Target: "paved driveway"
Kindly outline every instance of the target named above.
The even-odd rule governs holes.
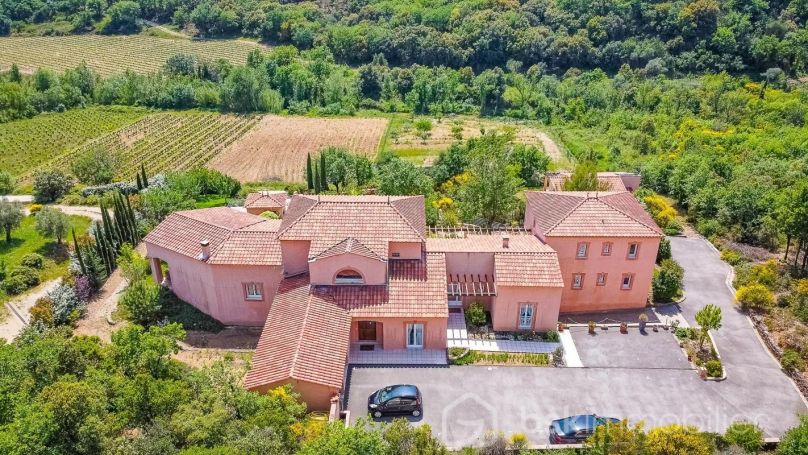
[[[798,423],[797,415],[808,411],[800,394],[761,344],[746,317],[734,308],[732,293],[726,285],[728,267],[704,239],[695,237],[672,239],[674,257],[685,267],[686,302],[682,306],[683,314],[691,324],[695,324],[694,313],[706,303],[715,303],[724,310],[724,327],[714,335],[728,372],[728,380],[721,382],[707,382],[700,380],[693,370],[675,368],[678,363],[672,356],[663,363],[673,368],[657,369],[644,367],[628,354],[611,358],[623,367],[586,366],[587,346],[581,345],[578,351],[584,359],[584,368],[483,367],[477,366],[430,368],[405,367],[399,368],[358,367],[351,370],[348,401],[352,422],[366,414],[366,401],[369,394],[382,386],[398,383],[413,383],[421,388],[424,399],[424,415],[414,423],[431,425],[434,432],[453,448],[473,444],[488,430],[525,433],[533,444],[546,444],[548,436],[547,428],[551,419],[584,412],[640,420],[651,426],[674,423],[693,424],[706,431],[723,431],[732,421],[747,420],[760,424],[768,437],[777,437]],[[593,350],[589,360],[594,365],[602,364]],[[623,343],[629,339],[613,338],[608,342]]]
[[[621,334],[618,328],[612,327],[605,331],[598,328],[594,335],[589,335],[587,327],[571,327],[570,330],[582,363],[586,367],[653,369],[693,369],[671,331],[661,330],[654,332],[648,327],[646,334],[640,334],[639,329],[635,327],[631,327],[628,334]]]

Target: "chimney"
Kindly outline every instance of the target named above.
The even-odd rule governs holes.
[[[509,238],[510,238],[508,234],[503,234],[502,239],[502,247],[507,249],[508,247],[509,249]]]
[[[206,261],[210,256],[210,244],[209,240],[203,240],[200,242],[201,250],[200,259],[204,261]]]

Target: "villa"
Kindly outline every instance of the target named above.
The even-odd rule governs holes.
[[[227,325],[264,326],[245,384],[247,388],[261,392],[285,384],[292,384],[312,410],[326,410],[343,388],[347,366],[352,355],[369,352],[437,353],[445,360],[449,320],[473,302],[480,302],[489,313],[494,331],[544,331],[556,329],[559,314],[645,307],[648,298],[655,258],[662,233],[631,194],[625,190],[602,192],[528,192],[524,228],[495,231],[476,228],[427,229],[423,196],[328,196],[255,193],[248,196],[245,208],[214,208],[174,212],[144,239],[156,282],[170,287],[177,296]],[[254,214],[260,211],[272,211],[282,219],[270,219]]]

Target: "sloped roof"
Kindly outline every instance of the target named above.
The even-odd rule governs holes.
[[[295,379],[338,388],[342,386],[344,370],[349,347],[351,319],[348,311],[330,302],[310,293],[308,275],[301,275],[282,280],[272,305],[252,360],[252,367],[246,376],[244,386],[250,389],[290,379]]]
[[[245,379],[245,387],[252,388],[287,380],[294,379],[335,387],[341,387],[349,348],[352,317],[422,317],[447,317],[445,260],[443,254],[426,254],[423,260],[392,260],[390,266],[390,279],[388,285],[371,286],[361,285],[311,286],[308,273],[284,279],[273,302],[252,361],[252,367]]]
[[[494,254],[495,270],[495,281],[498,286],[553,287],[564,287],[563,281],[556,252],[549,253],[498,253]]]
[[[246,208],[258,208],[273,209],[284,208],[288,194],[284,191],[262,191],[250,193],[246,196],[244,206]]]
[[[597,177],[598,181],[606,185],[606,191],[626,191],[627,189],[619,173],[611,172],[598,172]],[[564,191],[563,187],[566,180],[572,176],[570,172],[563,171],[546,173],[546,191]]]
[[[281,265],[280,245],[276,238],[276,233],[280,225],[280,220],[270,220],[226,207],[209,208],[175,212],[170,215],[144,238],[145,242],[198,260],[201,253],[200,242],[207,239],[210,243],[210,256],[207,262],[211,264],[270,265]]]
[[[535,224],[532,228],[538,233],[544,236],[573,237],[662,237],[662,232],[635,198],[627,192],[544,192],[529,191],[525,193],[528,201],[527,209],[534,216]]]
[[[329,257],[348,253],[379,260],[384,260],[355,238],[347,238],[319,254],[315,259],[323,259]]]
[[[279,231],[279,240],[311,240],[309,257],[315,257],[347,238],[357,239],[375,254],[383,258],[388,257],[388,242],[419,242],[424,240],[426,233],[426,226],[423,196],[325,196],[295,195],[291,199]]]
[[[426,251],[431,252],[442,252],[446,253],[463,252],[476,253],[519,252],[523,253],[532,252],[554,252],[552,248],[542,242],[535,236],[527,232],[522,234],[508,234],[508,248],[503,247],[503,235],[491,234],[467,234],[460,238],[428,238],[426,242]]]

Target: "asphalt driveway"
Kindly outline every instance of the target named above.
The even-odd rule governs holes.
[[[652,345],[640,345],[650,352],[635,354],[621,350],[637,348],[638,334],[603,337],[599,345],[587,345],[595,340],[573,334],[585,368],[486,367],[482,366],[438,367],[352,368],[349,379],[347,406],[353,422],[366,415],[366,399],[372,391],[389,384],[410,383],[420,386],[424,401],[424,414],[415,424],[428,424],[451,448],[474,444],[489,430],[526,433],[532,444],[547,444],[548,426],[552,419],[580,413],[593,413],[645,422],[647,427],[675,423],[696,425],[703,430],[721,432],[732,422],[740,420],[752,421],[761,426],[768,437],[777,437],[798,423],[798,414],[808,412],[805,403],[795,387],[761,343],[746,317],[735,308],[732,293],[726,283],[729,266],[721,261],[717,252],[701,237],[671,239],[674,257],[685,269],[686,301],[681,305],[684,317],[693,325],[695,312],[709,302],[723,308],[723,326],[714,336],[729,378],[722,382],[703,382],[693,370],[684,368],[669,346],[670,338],[660,338]],[[656,355],[663,355],[659,362],[664,368],[649,367],[646,363]],[[605,344],[613,345],[614,351],[591,350]]]
[[[661,329],[656,333],[649,327],[644,335],[635,327],[630,327],[628,334],[621,334],[618,328],[612,327],[607,330],[596,329],[595,334],[590,335],[587,327],[573,327],[569,329],[584,367],[654,369],[693,369],[671,331],[665,331]]]

